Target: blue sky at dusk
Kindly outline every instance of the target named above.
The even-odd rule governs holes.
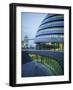
[[[47,14],[45,13],[36,13],[26,12],[22,12],[21,15],[21,39],[24,40],[24,37],[27,35],[29,39],[34,39],[39,26],[40,25],[42,20],[44,19]],[[31,41],[30,43],[32,43]]]

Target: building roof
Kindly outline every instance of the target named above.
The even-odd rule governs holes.
[[[42,43],[49,42],[63,42],[64,40],[64,15],[62,14],[48,14],[42,21],[37,31],[35,39],[35,43],[39,43],[44,42]]]

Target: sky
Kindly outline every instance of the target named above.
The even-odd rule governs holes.
[[[24,40],[24,37],[27,35],[29,39],[34,39],[39,26],[40,25],[42,20],[44,19],[47,14],[45,13],[36,13],[26,12],[22,12],[21,15],[21,39]],[[32,41],[28,44],[32,44],[34,42]]]

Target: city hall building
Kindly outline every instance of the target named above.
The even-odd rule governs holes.
[[[40,49],[41,51],[41,49],[48,50],[54,50],[59,51],[60,50],[64,50],[64,15],[62,14],[48,14],[43,20],[40,25],[36,34],[35,41],[36,45],[36,49]]]

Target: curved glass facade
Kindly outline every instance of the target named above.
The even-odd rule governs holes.
[[[48,14],[45,18],[41,23],[41,24],[38,29],[35,40],[35,43],[42,43],[47,42],[45,43],[50,42],[63,42],[64,40],[64,36],[63,38],[64,34],[64,15],[60,14]]]

